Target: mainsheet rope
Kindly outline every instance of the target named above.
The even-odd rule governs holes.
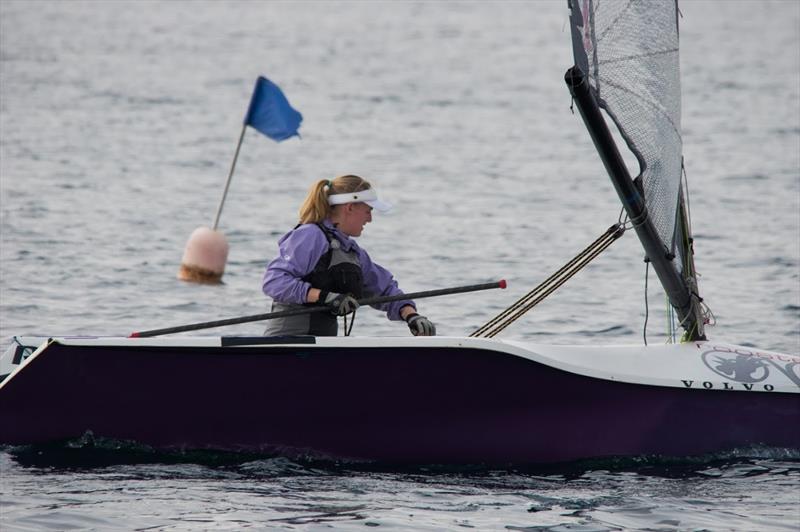
[[[347,313],[343,317],[344,325],[343,330],[344,328],[344,336],[350,336],[355,322],[356,310],[353,310],[352,314],[349,329],[348,324]]]
[[[628,222],[627,218],[622,222],[622,213],[618,222],[610,227],[597,239],[547,279],[513,304],[471,334],[470,337],[481,337],[492,338],[535,306],[562,285],[625,233]]]

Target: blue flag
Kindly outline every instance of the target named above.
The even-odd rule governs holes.
[[[298,129],[302,120],[302,115],[292,107],[279,87],[264,77],[260,76],[257,80],[244,123],[254,128],[263,134],[278,142],[296,135],[299,137]]]

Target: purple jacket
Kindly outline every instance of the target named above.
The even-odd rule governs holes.
[[[304,304],[311,284],[301,279],[312,271],[322,256],[329,248],[327,237],[315,224],[304,224],[282,236],[278,243],[279,255],[269,263],[263,277],[262,290],[266,295],[281,303]],[[330,220],[326,220],[322,223],[331,230],[345,251],[356,250],[362,270],[365,297],[396,295],[402,293],[390,272],[371,260],[367,252],[360,248],[356,242],[334,227]],[[386,312],[389,320],[401,320],[399,309],[406,305],[416,306],[410,299],[376,305],[372,307]]]

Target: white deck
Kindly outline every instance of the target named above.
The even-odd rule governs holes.
[[[222,347],[222,337],[164,337],[142,338],[106,337],[59,337],[50,340],[64,345],[81,346],[137,346],[143,348],[165,346],[200,347],[219,347],[221,357],[230,349],[275,348],[296,345],[306,350],[334,347],[409,348],[420,347],[480,349],[517,356],[572,373],[606,380],[637,384],[720,391],[800,393],[800,356],[784,354],[711,341],[669,345],[643,346],[630,345],[606,346],[576,346],[533,344],[514,341],[456,337],[318,337],[315,344],[304,343],[260,344]],[[43,352],[48,337],[18,337],[0,358],[0,376],[12,373]],[[16,348],[19,344],[30,347],[22,364],[13,364]]]

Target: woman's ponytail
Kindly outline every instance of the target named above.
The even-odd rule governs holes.
[[[322,179],[312,185],[304,201],[299,210],[299,224],[319,223],[329,217],[331,212],[332,207],[328,204],[328,196],[331,194],[337,194],[361,191],[371,188],[370,183],[358,176],[352,175],[344,175],[331,180]]]
[[[330,209],[327,198],[331,185],[330,180],[320,180],[312,185],[299,211],[300,224],[313,223],[319,223],[328,217]]]

